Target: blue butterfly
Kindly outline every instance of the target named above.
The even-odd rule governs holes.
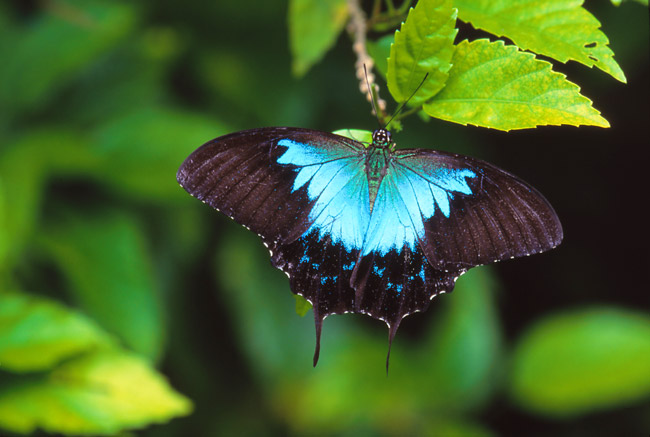
[[[300,128],[277,127],[241,131],[212,140],[193,152],[180,167],[176,179],[186,191],[259,235],[270,252],[273,265],[288,275],[292,292],[301,295],[313,305],[316,328],[315,366],[319,357],[322,322],[329,315],[349,312],[366,314],[386,322],[389,328],[389,349],[402,318],[414,312],[426,310],[432,298],[441,293],[452,291],[457,278],[471,267],[548,250],[561,243],[563,235],[558,217],[546,199],[533,188],[516,177],[488,163],[465,156],[424,149],[396,150],[389,131],[382,129],[376,130],[369,145],[335,134]]]

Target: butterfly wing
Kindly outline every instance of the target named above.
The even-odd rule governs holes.
[[[562,238],[562,229],[555,212],[543,196],[533,188],[516,177],[488,163],[467,157],[441,152],[415,149],[399,151],[395,153],[380,187],[366,237],[353,273],[351,284],[356,293],[355,305],[359,312],[364,312],[383,320],[389,325],[389,340],[391,341],[403,317],[413,312],[425,310],[433,297],[440,293],[451,291],[458,276],[473,266],[545,251],[558,245]]]
[[[314,362],[318,359],[320,333],[323,319],[329,314],[353,311],[354,290],[350,287],[349,279],[363,241],[370,217],[367,180],[364,170],[365,147],[361,143],[333,134],[298,128],[264,128],[239,132],[212,140],[193,152],[180,167],[177,178],[182,187],[194,196],[260,235],[270,251],[273,265],[282,270],[289,276],[292,291],[308,299],[313,304],[317,333],[317,344]]]
[[[425,310],[435,295],[452,290],[458,276],[472,266],[543,251],[556,246],[562,240],[562,229],[555,213],[546,200],[534,189],[514,176],[482,161],[448,153],[414,149],[395,152],[380,185],[371,212],[365,162],[367,150],[361,143],[333,134],[298,128],[264,128],[235,133],[210,141],[190,155],[178,171],[177,180],[189,193],[260,235],[271,252],[272,264],[289,275],[292,291],[307,298],[313,305],[317,336],[314,365],[318,358],[322,322],[327,315],[348,312],[364,313],[388,323],[391,342],[403,317],[413,312]]]

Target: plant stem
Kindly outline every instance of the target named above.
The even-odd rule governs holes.
[[[370,102],[373,96],[375,97],[377,116],[380,120],[385,119],[386,102],[380,98],[378,93],[379,89],[375,82],[375,76],[372,71],[374,65],[374,61],[367,51],[366,43],[367,23],[366,17],[364,12],[359,5],[359,0],[348,0],[348,7],[350,16],[350,20],[348,24],[348,30],[353,40],[353,49],[357,56],[355,67],[356,77],[360,80],[359,90],[366,95],[366,99]]]

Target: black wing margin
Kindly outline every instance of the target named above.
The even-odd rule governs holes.
[[[447,218],[439,211],[424,222],[425,232],[422,244],[425,255],[433,267],[445,270],[467,269],[473,266],[544,252],[559,245],[563,237],[563,230],[558,217],[548,201],[534,188],[517,177],[486,162],[468,157],[444,152],[415,149],[400,151],[399,155],[411,155],[401,160],[406,166],[409,159],[425,160],[431,163],[432,171],[440,166],[450,169],[470,169],[478,176],[465,178],[473,194],[454,193],[450,200],[450,214]]]

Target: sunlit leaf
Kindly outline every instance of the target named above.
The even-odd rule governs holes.
[[[542,125],[591,125],[609,128],[609,124],[591,105],[591,101],[580,94],[578,86],[568,81],[564,75],[553,71],[549,63],[536,59],[534,55],[520,51],[514,46],[506,46],[500,41],[477,40],[472,42],[463,41],[457,47],[452,61],[453,65],[445,88],[422,108],[430,116],[462,124],[469,124],[503,130],[531,128]]]
[[[24,434],[32,432],[39,428],[51,433],[104,435],[113,434],[125,429],[141,427],[153,423],[165,422],[175,417],[190,414],[192,407],[191,402],[171,388],[166,380],[146,362],[137,356],[118,351],[106,351],[85,356],[65,363],[45,376],[16,381],[10,386],[5,386],[0,393],[0,427]]]
[[[511,374],[511,393],[520,405],[539,414],[554,416],[565,416],[581,414],[645,399],[650,396],[650,320],[648,316],[630,311],[608,308],[596,308],[547,317],[539,322],[516,344]]]
[[[532,51],[564,62],[574,60],[590,67],[594,65],[622,82],[627,82],[624,73],[613,58],[614,54],[608,46],[609,40],[599,29],[601,24],[592,14],[582,7],[583,0],[454,0],[454,4],[458,9],[459,19],[469,22],[475,27],[497,35],[507,37],[522,49]]]
[[[134,9],[129,3],[95,0],[60,3],[49,3],[49,7],[34,19],[29,21],[29,29],[24,32],[17,28],[6,44],[0,45],[4,49],[0,54],[4,66],[0,70],[0,107],[5,116],[42,104],[51,96],[80,69],[87,65],[112,47],[128,34],[135,24]]]
[[[626,2],[635,1],[647,7],[648,5],[648,0],[625,0]],[[623,0],[611,0],[612,4],[616,6],[620,6],[622,4]]]
[[[451,0],[421,0],[409,13],[406,20],[395,34],[394,42],[391,47],[388,62],[387,82],[389,91],[397,102],[405,102],[418,87],[422,84],[410,101],[411,104],[416,105],[436,94],[445,85],[451,65],[450,61],[454,51],[453,41],[457,32],[455,26],[457,11],[453,9]],[[422,83],[426,75],[426,80]]]
[[[344,26],[348,16],[348,12],[346,0],[290,0],[288,17],[290,46],[293,59],[292,65],[293,73],[298,76],[304,75],[309,68],[320,60],[334,44]]]
[[[340,129],[342,130],[337,130],[332,133],[343,136],[357,141],[366,144],[370,144],[372,141],[372,132],[370,131],[358,129]]]
[[[63,273],[69,284],[68,291],[84,310],[108,330],[118,335],[125,343],[136,351],[155,359],[161,354],[164,338],[164,324],[159,287],[153,273],[150,254],[140,225],[131,217],[123,213],[104,213],[95,215],[85,214],[66,215],[57,223],[44,231],[39,240],[43,249]]]
[[[93,322],[86,317],[55,302],[21,293],[5,293],[0,293],[0,361],[2,369],[21,372],[49,369],[61,360],[99,346],[106,346],[112,343],[111,339]]]

